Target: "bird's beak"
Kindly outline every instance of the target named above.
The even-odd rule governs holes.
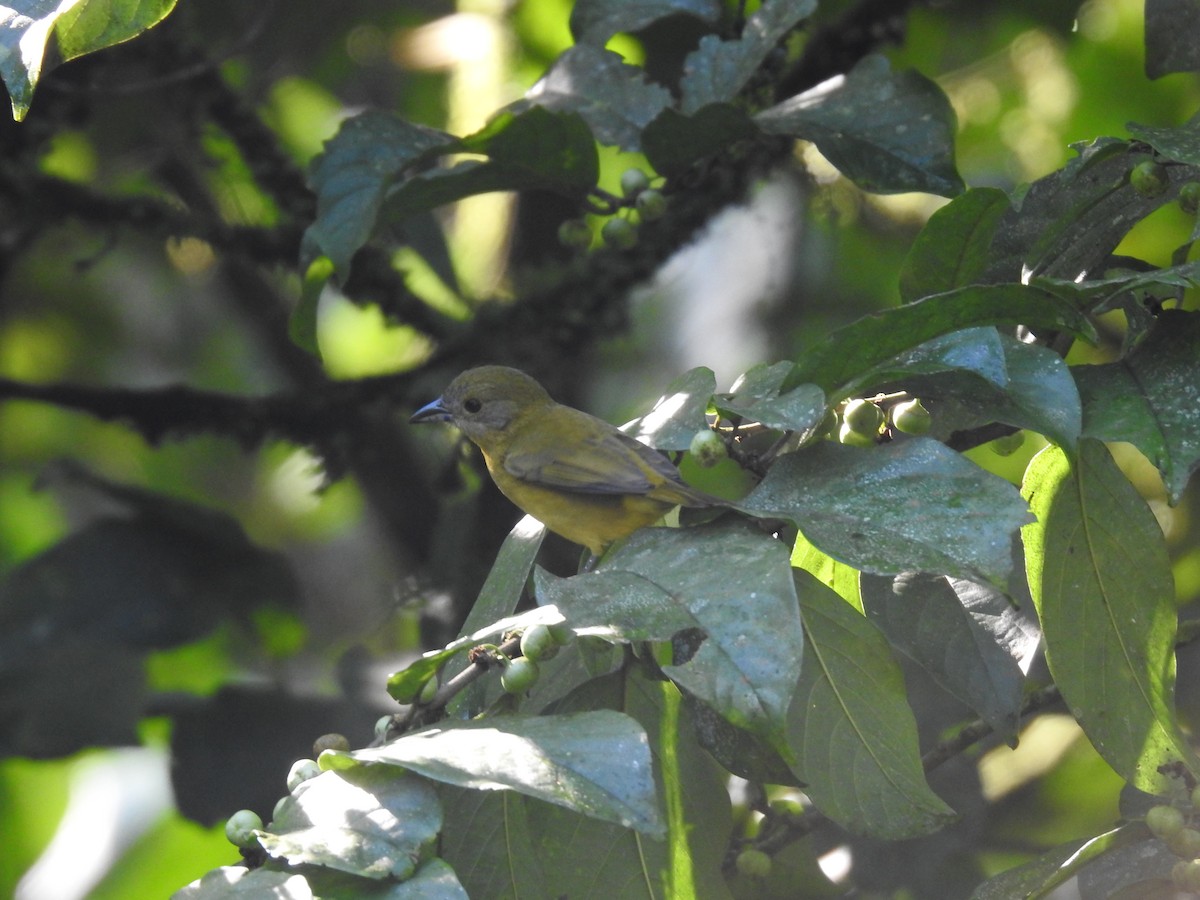
[[[409,420],[410,424],[418,424],[439,421],[448,421],[453,417],[443,404],[443,399],[439,398],[417,410]]]

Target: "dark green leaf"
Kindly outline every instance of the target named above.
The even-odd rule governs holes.
[[[884,839],[897,839],[929,833],[949,823],[955,815],[928,787],[921,768],[915,722],[908,706],[903,679],[883,637],[869,621],[830,590],[802,572],[795,573],[805,637],[805,664],[789,718],[789,739],[798,760],[793,768],[819,809],[848,830]]]
[[[633,152],[640,150],[642,130],[672,102],[671,94],[663,87],[647,80],[644,70],[639,67],[625,64],[617,53],[582,43],[566,50],[543,77],[526,94],[526,98],[511,107],[517,111],[534,105],[557,112],[577,113],[587,124],[599,142]]]
[[[955,115],[947,97],[935,83],[914,71],[894,72],[884,57],[867,57],[850,71],[754,116],[755,123],[766,132],[810,140],[837,169],[864,189],[881,193],[918,191],[953,197],[965,188],[954,164]]]
[[[713,103],[702,107],[689,117],[668,106],[643,130],[641,142],[642,149],[653,168],[662,175],[669,176],[680,174],[698,161],[727,148],[737,141],[753,137],[760,132],[746,113],[737,107],[726,103]]]
[[[1193,0],[1145,0],[1145,66],[1148,77],[1153,79],[1175,72],[1192,72],[1200,70],[1200,46],[1194,38],[1200,31],[1200,9]]]
[[[1051,673],[1069,707],[1098,751],[1116,772],[1142,790],[1164,794],[1170,782],[1158,767],[1181,762],[1194,774],[1200,773],[1200,763],[1175,721],[1174,703],[1176,613],[1173,580],[1161,529],[1145,502],[1119,470],[1101,442],[1084,439],[1074,466],[1058,448],[1048,447],[1031,461],[1023,487],[1038,519],[1023,530],[1030,589],[1041,620]]]
[[[442,132],[409,123],[385,113],[369,111],[347,120],[312,164],[311,181],[318,203],[317,217],[305,233],[304,261],[309,262],[321,255],[328,256],[343,278],[347,275],[352,257],[367,241],[375,229],[378,215],[388,190],[409,167],[427,159],[430,154],[446,152],[455,144],[454,138]]]
[[[968,608],[957,592],[959,587],[980,587],[969,582],[916,573],[907,573],[891,578],[863,574],[860,593],[868,616],[887,636],[892,646],[913,660],[938,683],[984,718],[1002,739],[1011,740],[1016,734],[1024,677],[1020,662],[1028,663],[1039,637],[1035,630],[1017,632],[1026,639],[1020,649],[1021,659],[1014,658],[976,618],[977,611]],[[982,601],[978,614],[997,619],[1017,616],[1007,597],[995,590],[979,589],[974,599]]]
[[[913,243],[899,275],[900,295],[905,302],[912,302],[927,296],[946,292],[976,282],[986,268],[989,248],[1000,218],[1009,208],[1009,200],[1005,192],[992,188],[972,188],[933,214]]]
[[[1200,166],[1200,115],[1195,115],[1184,125],[1173,127],[1158,127],[1129,123],[1126,127],[1132,136],[1150,145],[1164,158],[1193,166]],[[1200,69],[1200,53],[1195,53],[1196,68]],[[1195,41],[1187,41],[1188,45],[1195,52]],[[1200,25],[1200,13],[1196,13],[1197,17],[1197,25]],[[1195,4],[1188,4],[1195,11]]]
[[[577,43],[603,46],[614,34],[634,32],[675,13],[685,13],[712,24],[719,19],[722,7],[717,0],[580,0],[573,5],[570,18],[570,29]]]
[[[442,825],[442,811],[433,787],[426,780],[383,767],[361,767],[338,772],[326,772],[301,784],[282,804],[267,829],[258,833],[259,842],[270,855],[294,865],[317,865],[373,879],[395,878],[402,880],[411,877],[426,847],[435,839]]]
[[[627,716],[609,709],[555,716],[510,716],[468,721],[447,721],[428,729],[412,733],[377,748],[321,756],[322,765],[339,768],[365,764],[401,766],[443,783],[484,790],[511,790],[597,818],[660,837],[664,830],[655,796],[647,736],[639,724]]]
[[[1081,155],[1061,169],[1037,181],[1001,219],[992,244],[989,264],[982,280],[989,282],[1025,282],[1039,275],[1077,283],[1107,268],[1114,250],[1132,228],[1159,207],[1173,201],[1181,185],[1195,177],[1187,166],[1167,166],[1171,182],[1167,192],[1151,198],[1138,193],[1130,184],[1129,173],[1138,163],[1153,158],[1149,153],[1137,150],[1128,142],[1102,138],[1085,147],[1077,147]]]
[[[989,582],[1004,589],[1011,569],[1011,540],[1017,529],[1031,518],[1018,492],[1002,479],[983,470],[934,440],[914,438],[864,449],[824,441],[779,458],[762,483],[737,507],[752,515],[791,520],[802,530],[806,538],[825,553],[862,571],[887,574],[916,570]]]
[[[689,706],[698,746],[704,748],[722,766],[733,774],[759,784],[800,785],[798,780],[778,752],[757,736],[730,723],[705,703],[688,693],[683,694]]]
[[[715,35],[704,36],[697,49],[690,54],[684,64],[684,74],[680,84],[682,113],[690,115],[710,104],[732,100],[748,82],[768,55],[790,30],[814,12],[817,5],[815,0],[768,0],[746,22],[740,40],[723,41]]]
[[[944,416],[951,430],[971,428],[997,421],[1038,432],[1059,445],[1073,449],[1080,433],[1082,416],[1079,391],[1062,357],[1046,348],[1020,341],[991,329],[985,329],[1001,354],[1001,377],[968,366],[924,377],[919,368],[910,369],[916,377],[904,377],[905,365],[885,366],[914,393],[924,398],[939,400],[935,420],[938,437],[946,430],[939,424]]]
[[[780,387],[792,367],[786,361],[770,365],[760,364],[742,375],[735,383],[730,393],[720,395],[713,401],[723,415],[741,417],[747,421],[758,422],[771,428],[809,434],[822,422],[826,408],[824,394],[815,384],[801,384],[781,394]]]
[[[1162,312],[1147,338],[1126,358],[1118,362],[1094,366],[1078,366],[1073,369],[1083,403],[1084,435],[1110,441],[1128,441],[1138,447],[1161,471],[1171,502],[1178,502],[1193,472],[1200,466],[1200,420],[1196,416],[1200,405],[1200,313],[1169,310]]]
[[[714,372],[709,368],[699,367],[687,372],[672,381],[650,412],[623,425],[622,431],[656,449],[663,450],[682,451],[689,448],[693,437],[699,430],[708,427],[705,414],[716,387]]]
[[[1025,325],[1032,328],[1064,330],[1092,339],[1096,333],[1087,318],[1072,304],[1053,293],[1037,287],[1016,284],[969,286],[867,317],[836,331],[802,357],[784,383],[785,390],[808,381],[822,387],[831,400],[843,398],[868,383],[875,369],[899,354],[940,336],[969,327],[988,325]]]
[[[469,896],[495,898],[499,900],[553,900],[546,888],[546,873],[542,849],[535,844],[530,825],[545,812],[546,806],[515,793],[468,790],[443,785],[439,790],[445,812],[445,822],[439,844],[439,852],[457,871]],[[611,826],[622,835],[629,836],[629,831]]]
[[[762,737],[782,753],[787,753],[784,735],[787,708],[800,670],[801,636],[786,548],[768,535],[743,523],[725,522],[685,529],[642,529],[603,560],[598,571],[605,573],[623,572],[636,574],[661,588],[663,593],[646,598],[654,606],[676,606],[681,619],[708,636],[694,657],[684,664],[664,666],[665,674],[689,692],[705,701],[732,723]],[[572,625],[582,621],[602,622],[606,614],[583,600],[567,608]]]

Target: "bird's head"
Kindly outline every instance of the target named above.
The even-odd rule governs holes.
[[[484,448],[499,436],[523,413],[552,402],[548,394],[535,379],[516,369],[500,366],[482,366],[465,371],[454,379],[439,398],[416,411],[409,422],[451,421],[474,442]]]

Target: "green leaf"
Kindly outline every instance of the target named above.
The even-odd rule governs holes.
[[[382,746],[350,752],[322,754],[321,765],[339,768],[361,764],[382,764],[405,767],[442,783],[483,790],[511,790],[661,838],[664,828],[656,802],[647,736],[641,726],[628,716],[608,709],[555,716],[510,716],[468,721],[445,721],[436,726],[406,735]]]
[[[60,55],[66,60],[106,48],[134,37],[161,21],[174,9],[175,0],[66,0],[10,0],[9,5],[0,7],[0,76],[9,91],[14,120],[24,120],[45,64],[45,49],[52,31],[56,36]]]
[[[724,522],[684,529],[643,528],[603,560],[596,574],[621,572],[635,574],[659,587],[660,593],[642,595],[648,609],[637,620],[673,615],[705,636],[697,652],[686,663],[663,666],[664,673],[684,689],[705,701],[733,724],[760,736],[786,756],[785,723],[788,705],[800,670],[801,634],[786,547],[768,535],[741,522]],[[601,625],[621,613],[588,594],[578,598],[560,597],[559,602],[574,627],[590,621]],[[567,581],[587,584],[585,575]],[[622,605],[622,598],[614,598],[613,608]]]
[[[1072,368],[1083,403],[1083,433],[1090,438],[1134,443],[1161,471],[1172,504],[1180,500],[1192,474],[1200,464],[1200,421],[1195,413],[1200,407],[1200,313],[1168,310],[1161,312],[1149,335],[1131,354],[1116,363]]]
[[[1005,871],[981,884],[971,896],[971,900],[1013,900],[1017,898],[1039,898],[1047,896],[1050,891],[1074,877],[1082,867],[1112,850],[1144,835],[1145,831],[1141,823],[1128,823],[1115,829],[1088,839],[1069,842],[1053,849],[1029,862]]]
[[[302,256],[307,263],[322,255],[331,259],[337,272],[344,278],[348,275],[351,259],[373,233],[387,192],[409,167],[426,161],[431,155],[450,151],[456,140],[448,134],[404,121],[394,116],[376,111],[368,111],[345,121],[337,133],[313,161],[310,180],[317,197],[317,217],[305,232]]]
[[[926,348],[935,348],[956,336],[936,340],[909,354],[904,354],[880,370],[903,382],[906,388],[918,396],[939,401],[935,417],[938,434],[998,422],[1032,430],[1069,449],[1074,448],[1082,427],[1082,412],[1079,391],[1069,369],[1061,357],[1050,349],[1018,340],[989,328],[964,331],[958,335],[982,334],[986,344],[999,352],[999,371],[992,370],[992,360],[981,356],[974,361],[965,353],[945,357],[946,362],[964,363],[959,370],[947,367],[943,373],[936,373],[935,360],[922,361]],[[956,349],[952,340],[946,349]]]
[[[837,169],[865,190],[883,193],[918,191],[953,197],[965,188],[954,164],[955,115],[948,99],[936,84],[915,71],[894,72],[885,58],[872,55],[862,60],[848,74],[836,76],[812,89],[757,114],[753,120],[764,132],[810,140]]]
[[[1174,701],[1176,612],[1173,581],[1162,532],[1149,508],[1116,466],[1104,445],[1095,440],[1082,440],[1074,467],[1060,449],[1044,449],[1030,464],[1023,489],[1038,519],[1023,530],[1030,589],[1042,623],[1050,671],[1068,706],[1097,750],[1115,771],[1138,788],[1153,793],[1166,793],[1170,782],[1158,767],[1181,762],[1194,774],[1200,773],[1200,764],[1175,720]]]
[[[1200,70],[1200,49],[1193,37],[1200,32],[1200,10],[1192,0],[1145,0],[1145,65],[1147,76],[1152,79],[1176,72],[1192,72]]]
[[[869,621],[831,591],[806,574],[795,573],[805,637],[805,664],[789,718],[789,739],[797,758],[795,773],[806,784],[805,791],[823,813],[850,831],[883,839],[899,839],[932,832],[951,822],[955,814],[928,787],[921,768],[915,722],[908,706],[903,679],[883,637]]]
[[[830,556],[863,571],[886,574],[915,570],[988,582],[1005,588],[1012,565],[1011,544],[1017,528],[1031,520],[1024,501],[1008,482],[985,471],[933,439],[913,438],[865,449],[823,441],[779,458],[760,485],[736,508],[758,517],[790,519],[809,541]]]
[[[861,613],[865,613],[860,592],[860,574],[858,570],[827,555],[810,543],[802,533],[798,533],[793,546],[791,561],[793,567],[807,572],[819,582],[835,592],[852,607]]]
[[[932,215],[916,238],[905,260],[899,275],[900,294],[904,302],[912,302],[926,296],[947,292],[976,282],[986,268],[989,248],[1000,218],[1009,208],[1008,196],[1002,191],[992,188],[973,188],[960,195]]]
[[[603,46],[614,34],[635,32],[663,18],[678,13],[688,14],[708,23],[715,23],[720,17],[722,7],[717,0],[580,0],[573,5],[570,17],[570,30],[577,43]]]
[[[696,162],[726,149],[736,142],[759,135],[759,130],[744,111],[728,103],[712,103],[702,107],[690,116],[668,107],[646,126],[641,137],[641,146],[648,160],[657,172],[668,177],[681,174]]]
[[[1131,136],[1150,145],[1164,158],[1193,166],[1200,166],[1200,115],[1195,115],[1184,125],[1173,127],[1158,127],[1128,123],[1127,128]],[[1196,68],[1200,69],[1200,54],[1196,54]],[[1194,42],[1188,40],[1191,49],[1195,51]],[[1200,26],[1200,15],[1196,22]]]
[[[435,858],[422,863],[412,877],[402,882],[370,880],[335,871],[310,868],[300,872],[262,868],[250,869],[243,866],[219,867],[171,896],[173,900],[261,900],[266,897],[276,900],[466,900],[467,896],[452,869],[443,860]]]
[[[987,282],[1029,282],[1038,276],[1080,282],[1109,267],[1112,254],[1128,232],[1158,207],[1171,203],[1183,183],[1194,178],[1193,170],[1185,166],[1167,166],[1171,184],[1166,193],[1151,198],[1138,193],[1130,183],[1129,172],[1138,164],[1154,156],[1127,141],[1105,138],[1083,147],[1076,145],[1081,155],[1053,173],[1035,182],[1001,219],[991,246],[989,265],[981,280]]]
[[[811,434],[823,421],[826,408],[824,393],[814,384],[801,384],[785,392],[779,390],[791,367],[786,361],[770,365],[759,364],[740,376],[728,394],[721,394],[714,398],[714,403],[721,414],[741,417],[748,421],[759,422],[770,428],[795,431],[805,435]]]
[[[687,57],[680,85],[680,110],[688,116],[710,104],[732,100],[748,82],[768,55],[790,30],[814,12],[817,5],[815,0],[768,0],[746,21],[741,38],[725,42],[714,35],[708,35],[701,39],[700,46]]]
[[[55,29],[59,50],[65,62],[131,39],[157,24],[173,11],[177,0],[85,0],[68,8],[58,20]]]
[[[696,432],[707,427],[706,412],[716,387],[715,376],[712,370],[704,367],[698,367],[683,374],[670,383],[650,412],[621,426],[623,431],[640,441],[658,450],[684,451],[688,449]]]
[[[555,62],[544,76],[511,109],[518,111],[535,106],[558,112],[576,113],[585,121],[598,142],[632,152],[640,150],[642,130],[672,102],[671,93],[661,86],[647,80],[645,71],[639,67],[625,64],[618,54],[599,47],[583,44],[567,49]]]
[[[301,784],[281,805],[267,830],[257,832],[259,842],[268,854],[294,865],[317,865],[373,879],[396,878],[402,880],[411,877],[426,847],[436,838],[442,823],[441,808],[433,787],[423,779],[386,769],[362,767],[339,772],[326,772]]]
[[[1006,596],[966,581],[917,573],[907,573],[891,578],[863,574],[860,593],[868,616],[887,636],[890,643],[928,673],[939,684],[985,719],[1003,740],[1015,739],[1023,692],[1024,673],[1020,664],[1028,665],[1040,637],[1035,627],[1020,629],[1015,620],[1018,614]],[[979,623],[977,617],[1008,621],[1008,632],[1020,640],[1018,658],[998,642],[991,631]],[[959,594],[972,589],[973,610]]]
[[[1091,340],[1095,335],[1094,328],[1075,305],[1042,288],[1017,284],[970,285],[867,317],[834,332],[800,359],[784,383],[785,390],[808,381],[819,385],[832,400],[841,399],[870,382],[876,368],[902,353],[940,336],[974,326],[1023,325],[1036,329],[1066,330]]]

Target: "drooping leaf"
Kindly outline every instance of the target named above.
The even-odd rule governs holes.
[[[768,0],[746,21],[741,38],[724,42],[715,35],[704,36],[697,49],[690,54],[684,64],[684,74],[680,84],[681,98],[680,109],[684,114],[691,115],[707,105],[732,100],[747,83],[768,55],[789,31],[815,11],[816,0]]]
[[[345,278],[352,257],[367,241],[375,229],[379,212],[389,189],[410,167],[425,161],[430,154],[447,152],[455,141],[451,135],[411,123],[378,111],[368,111],[346,120],[311,166],[311,184],[317,196],[317,217],[305,232],[305,263],[324,255],[331,259],[336,270]]]
[[[932,832],[950,822],[955,814],[928,788],[921,767],[915,722],[907,703],[902,675],[878,629],[839,597],[804,573],[797,573],[796,580],[805,632],[805,664],[789,718],[789,739],[798,760],[793,768],[818,808],[848,830],[884,839],[898,839]]]
[[[294,865],[317,865],[373,879],[407,879],[413,875],[425,847],[435,839],[442,825],[441,808],[432,785],[423,779],[385,768],[361,767],[338,772],[326,772],[301,784],[281,805],[267,829],[257,833],[259,842],[270,855]]]
[[[320,764],[338,769],[365,764],[401,766],[443,783],[483,790],[513,790],[583,814],[661,837],[664,829],[655,795],[647,737],[640,725],[627,716],[609,709],[555,716],[509,716],[467,721],[450,721],[403,736],[379,747],[343,753],[324,753]]]
[[[712,370],[705,367],[697,367],[683,374],[671,382],[650,412],[621,426],[627,434],[658,450],[682,451],[688,449],[697,431],[707,427],[706,411],[716,388],[715,376]]]
[[[1147,76],[1152,79],[1176,72],[1192,72],[1200,70],[1200,50],[1193,38],[1200,28],[1200,10],[1191,0],[1147,0],[1145,7],[1145,65]]]
[[[580,0],[573,5],[570,18],[570,30],[578,44],[590,44],[601,47],[615,34],[622,32],[635,32],[661,19],[676,13],[686,13],[709,23],[717,22],[721,13],[721,5],[715,0]]]
[[[558,112],[575,112],[586,122],[599,142],[633,152],[640,150],[642,130],[672,102],[671,94],[663,87],[647,80],[644,70],[639,67],[625,64],[617,53],[586,44],[581,44],[567,49],[543,76],[512,109],[518,111],[534,105]]]
[[[642,529],[602,561],[597,573],[630,572],[656,585],[662,592],[644,597],[650,607],[646,618],[654,617],[653,607],[677,607],[676,613],[705,637],[694,656],[681,664],[664,666],[664,673],[688,692],[705,701],[730,722],[762,737],[785,755],[784,733],[787,710],[800,668],[801,634],[786,548],[773,538],[742,523],[719,522],[686,529]],[[591,622],[602,624],[607,613],[590,600],[559,597],[558,601],[572,624]]]
[[[1083,404],[1083,433],[1090,438],[1127,441],[1138,447],[1161,471],[1171,502],[1178,502],[1191,476],[1200,465],[1200,420],[1195,412],[1200,408],[1200,313],[1170,310],[1161,312],[1147,338],[1122,360],[1109,364],[1073,367]]]
[[[810,542],[802,533],[798,533],[793,546],[791,561],[793,567],[807,572],[819,582],[832,590],[859,612],[865,614],[860,589],[860,574],[858,570],[825,554]]]
[[[863,189],[882,193],[920,191],[953,197],[965,188],[954,164],[955,115],[947,97],[936,84],[915,71],[895,72],[884,57],[870,56],[849,71],[755,115],[754,122],[767,133],[785,135],[811,141],[834,166]]]
[[[1005,587],[1011,567],[1011,542],[1017,528],[1031,520],[1026,505],[1012,485],[978,467],[934,440],[915,438],[865,449],[823,441],[780,458],[757,488],[737,506],[751,515],[794,521],[810,542],[832,557],[863,571],[886,574],[915,570],[950,575]]]
[[[1023,695],[1023,673],[1017,660],[980,625],[971,611],[960,599],[955,586],[971,584],[940,576],[906,573],[890,578],[865,574],[861,578],[862,599],[868,616],[887,636],[893,647],[908,656],[946,690],[961,700],[989,723],[1001,738],[1014,739]],[[998,591],[990,590],[990,613],[998,616],[1012,611],[1010,600]]]
[[[758,135],[759,131],[747,114],[739,108],[729,103],[712,103],[702,107],[688,116],[671,107],[665,108],[642,132],[641,148],[654,169],[662,175],[669,176],[680,174],[696,162],[729,147],[738,141]]]
[[[70,6],[59,18],[54,29],[61,57],[66,61],[127,41],[154,26],[167,17],[175,7],[176,0],[88,0]]]
[[[1023,489],[1038,519],[1023,530],[1030,589],[1042,623],[1050,671],[1067,704],[1097,750],[1117,773],[1142,790],[1165,794],[1170,782],[1158,767],[1180,762],[1194,774],[1200,772],[1200,763],[1175,721],[1174,702],[1176,613],[1172,575],[1161,530],[1145,502],[1118,469],[1103,444],[1085,438],[1073,465],[1059,449],[1047,447],[1030,463]]]
[[[876,377],[878,368],[900,354],[948,333],[975,326],[1023,325],[1071,332],[1091,340],[1095,334],[1094,328],[1077,307],[1053,293],[1037,287],[1017,284],[971,285],[864,318],[829,335],[820,346],[813,348],[802,357],[784,383],[784,390],[809,381],[820,386],[831,400],[841,399]]]
[[[1008,195],[995,188],[972,188],[959,196],[931,216],[912,245],[899,275],[900,295],[905,302],[913,302],[923,297],[946,292],[976,282],[986,268],[988,251],[1000,218],[1009,207]]]

